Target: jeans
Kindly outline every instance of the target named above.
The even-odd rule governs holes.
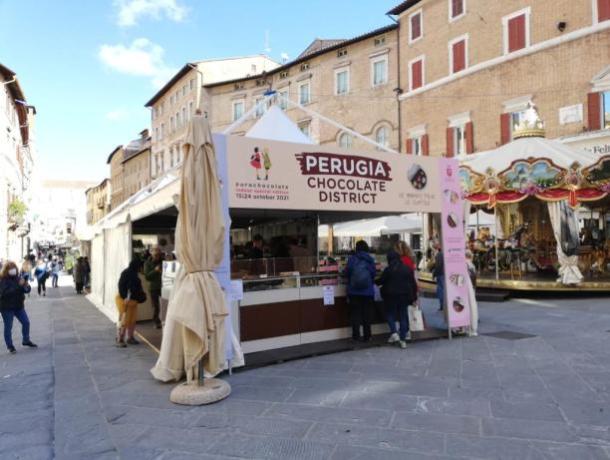
[[[21,308],[17,310],[8,309],[0,311],[4,324],[4,338],[7,348],[13,348],[12,333],[13,318],[16,317],[22,325],[22,342],[24,343],[30,341],[29,335],[30,323],[25,308]]]
[[[439,301],[439,307],[442,311],[444,309],[445,301],[445,280],[444,275],[441,275],[436,278],[437,287],[436,285],[436,294]]]
[[[37,290],[39,295],[41,295],[42,292],[46,293],[46,284],[47,276],[40,278],[37,279],[37,285],[38,283]]]
[[[406,340],[407,334],[409,330],[408,313],[407,314],[408,300],[407,296],[392,296],[384,299],[386,317],[389,327],[391,335],[392,334],[396,333],[396,325],[397,315],[400,324],[399,333],[400,340]]]
[[[58,286],[58,281],[59,275],[54,273],[53,275],[52,273],[52,286],[53,288],[57,288]]]
[[[363,339],[366,340],[370,339],[371,335],[371,318],[373,307],[373,298],[365,296],[351,295],[349,298],[349,304],[351,316],[352,332],[352,339],[360,339],[360,327],[362,324],[363,334]]]

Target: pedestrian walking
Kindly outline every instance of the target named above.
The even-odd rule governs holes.
[[[46,261],[40,259],[38,262],[34,271],[34,275],[37,281],[37,291],[39,296],[46,296],[46,282],[49,276],[49,274]]]
[[[81,295],[83,292],[85,277],[85,268],[83,258],[79,257],[74,265],[73,270],[73,276],[75,285],[76,293]]]
[[[445,306],[445,285],[444,262],[442,250],[440,243],[436,243],[436,247],[437,251],[435,258],[434,267],[432,272],[433,278],[436,282],[436,294],[439,301],[439,311],[443,311]]]
[[[160,319],[160,302],[162,282],[163,257],[159,247],[155,246],[152,251],[152,256],[144,263],[144,275],[148,283],[148,290],[153,308],[153,318],[156,328],[159,329],[163,326]]]
[[[414,272],[416,269],[416,258],[414,253],[412,249],[406,242],[401,240],[395,244],[394,249],[400,256],[401,261]]]
[[[52,288],[58,288],[58,282],[60,270],[60,266],[58,261],[55,257],[51,264],[51,270]]]
[[[90,280],[91,268],[88,257],[86,255],[83,259],[83,287],[87,290],[91,289],[90,288]]]
[[[392,249],[387,255],[388,266],[384,270],[376,283],[381,286],[381,295],[384,301],[386,319],[388,323],[390,331],[390,336],[387,342],[391,344],[398,342],[401,348],[406,348],[406,342],[409,330],[408,315],[407,310],[409,305],[414,304],[417,299],[417,286],[413,269],[402,262],[400,254]],[[396,324],[397,318],[400,325],[398,334],[396,328]]]
[[[116,304],[119,314],[119,320],[116,341],[117,347],[124,348],[128,344],[136,345],[140,343],[134,338],[137,315],[137,305],[146,301],[146,295],[143,289],[139,274],[142,265],[140,260],[135,258],[121,274],[118,284],[118,293],[115,299]]]
[[[352,339],[355,340],[369,341],[371,337],[371,318],[373,310],[374,290],[374,281],[376,273],[376,268],[374,259],[370,256],[368,244],[365,241],[361,240],[356,243],[356,252],[348,260],[346,269],[347,281],[347,291],[350,310],[352,329]],[[359,333],[362,325],[362,335]]]
[[[12,354],[16,353],[12,338],[12,328],[14,317],[22,324],[22,345],[28,347],[35,348],[38,346],[29,339],[30,325],[28,316],[25,310],[25,294],[29,293],[31,288],[27,280],[19,275],[19,271],[15,263],[8,261],[4,264],[0,274],[0,313],[2,317],[4,325],[4,338],[8,351]]]

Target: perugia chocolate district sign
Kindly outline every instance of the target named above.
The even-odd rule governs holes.
[[[441,212],[441,200],[438,159],[375,151],[342,150],[325,146],[297,144],[232,136],[227,138],[226,153],[228,160],[229,206],[233,208],[320,210],[405,213],[410,212]]]

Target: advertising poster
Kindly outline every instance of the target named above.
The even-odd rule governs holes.
[[[442,211],[441,215],[442,227],[442,246],[445,276],[445,291],[449,328],[470,327],[470,309],[467,284],[468,276],[465,255],[465,230],[463,226],[463,203],[459,181],[458,172],[459,165],[457,159],[443,158],[439,161],[442,202]]]
[[[438,159],[373,151],[369,152],[354,150],[347,151],[327,146],[288,143],[243,137],[231,136],[227,138],[229,182],[229,207],[235,208],[321,210],[373,212],[440,212],[441,200],[438,177]]]

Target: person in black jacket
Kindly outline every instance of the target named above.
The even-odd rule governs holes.
[[[119,321],[116,341],[116,345],[121,348],[127,347],[125,343],[135,345],[140,344],[134,337],[137,315],[137,305],[146,301],[146,295],[143,289],[139,274],[142,265],[140,260],[136,258],[132,260],[128,267],[121,273],[118,285],[118,293],[115,300],[119,314]],[[127,341],[124,340],[127,333]]]
[[[387,343],[393,343],[400,342],[401,348],[406,348],[406,340],[409,328],[408,319],[407,308],[417,300],[417,286],[413,270],[407,266],[402,262],[399,254],[395,251],[391,250],[387,255],[388,265],[376,283],[381,286],[381,294],[384,301],[386,313],[386,317],[391,333]],[[396,324],[397,314],[400,324],[399,335],[396,331]]]
[[[8,351],[12,354],[16,353],[12,338],[12,326],[15,316],[22,325],[22,345],[34,348],[38,346],[30,340],[29,334],[30,324],[29,319],[24,307],[25,298],[25,294],[29,293],[31,289],[27,281],[23,278],[19,276],[19,270],[14,262],[9,261],[4,264],[0,273],[0,313],[3,319],[4,325],[4,338]]]

